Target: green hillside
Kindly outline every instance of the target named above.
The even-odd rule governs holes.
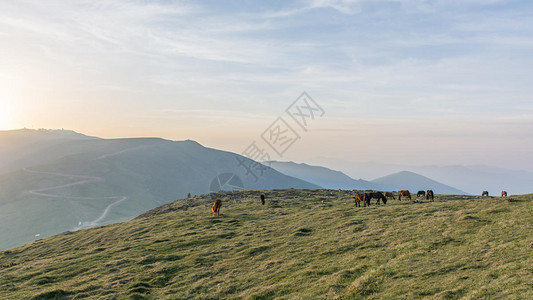
[[[291,190],[279,190],[228,192],[204,195],[171,203],[148,212],[132,221],[64,234],[37,241],[24,246],[0,252],[0,295],[8,299],[29,298],[39,299],[122,298],[182,299],[187,298],[212,299],[223,298],[266,299],[272,298],[291,299],[328,298],[349,299],[369,298],[385,299],[433,297],[437,299],[454,298],[496,298],[529,299],[533,297],[533,194],[506,198],[484,198],[472,196],[437,196],[434,203],[417,203],[393,200],[386,205],[354,208],[351,192],[332,190]],[[213,217],[210,211],[212,200],[217,197],[223,201],[220,217]],[[259,199],[261,192],[267,196],[267,204],[262,206]]]

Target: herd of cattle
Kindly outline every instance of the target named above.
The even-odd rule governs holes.
[[[388,198],[395,199],[393,192],[378,192],[360,193],[355,194],[355,206],[358,207],[364,205],[365,207],[370,206],[371,199],[377,199],[376,204],[380,204],[380,201],[386,204]],[[434,199],[434,192],[430,190],[425,191],[421,190],[417,192],[417,196],[416,200],[417,202],[421,196],[422,200],[424,197],[428,200],[433,201]],[[222,205],[222,201],[220,199],[216,199],[212,207],[212,211],[214,216],[218,216]],[[398,193],[398,200],[401,201],[401,197],[407,198],[411,201],[411,193],[407,190],[399,190]],[[265,203],[265,196],[261,194],[260,198],[263,206]],[[507,191],[501,191],[501,197],[507,197]],[[489,196],[488,191],[483,191],[481,196]]]

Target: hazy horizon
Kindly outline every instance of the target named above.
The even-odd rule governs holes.
[[[533,67],[532,2],[497,0],[488,1],[332,0],[264,2],[227,1],[152,1],[76,1],[48,1],[0,2],[0,130],[27,128],[63,128],[101,138],[158,137],[174,140],[192,139],[205,146],[241,154],[254,141],[269,152],[273,160],[311,161],[319,156],[349,161],[413,165],[487,165],[533,172],[533,87],[530,83]],[[260,136],[281,115],[301,137],[280,156],[273,152]],[[284,111],[305,90],[325,112],[311,121],[305,132]]]

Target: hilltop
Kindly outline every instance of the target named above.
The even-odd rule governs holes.
[[[0,174],[18,170],[35,165],[40,165],[52,162],[66,155],[61,146],[70,142],[81,141],[94,140],[99,138],[87,136],[70,130],[53,130],[43,129],[35,130],[26,128],[17,130],[0,131],[0,160]],[[54,151],[48,151],[48,149],[54,149]]]
[[[352,192],[335,190],[289,190],[221,192],[180,200],[154,209],[131,221],[58,235],[0,253],[0,293],[6,298],[123,298],[205,298],[283,299],[310,298],[357,299],[363,298],[409,299],[433,296],[437,298],[532,298],[533,195],[527,195],[504,198],[438,195],[435,202],[416,203],[394,200],[385,205],[354,208]],[[215,197],[223,200],[221,216],[212,218],[210,206]],[[263,207],[258,199],[260,194],[267,195],[267,204]]]

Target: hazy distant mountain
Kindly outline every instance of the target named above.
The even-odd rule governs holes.
[[[385,186],[392,190],[408,190],[412,193],[421,190],[425,191],[429,189],[433,190],[436,194],[467,194],[465,192],[452,187],[441,183],[421,175],[412,172],[406,171],[402,171],[397,173],[396,173],[379,178],[371,181],[373,183]]]
[[[465,192],[416,173],[403,171],[392,174],[370,181],[360,179],[356,180],[339,171],[332,170],[321,166],[313,166],[302,163],[300,164],[292,162],[281,162],[269,161],[271,167],[287,175],[302,179],[309,182],[319,185],[325,188],[337,189],[378,190],[387,191],[406,189],[415,192],[422,190],[432,189],[435,193],[444,194],[466,194]]]
[[[315,165],[319,165],[340,171],[353,178],[361,178],[368,181],[401,171],[408,170],[408,166],[396,164],[389,164],[374,162],[353,162],[338,158],[322,157],[310,159],[305,162]]]
[[[0,132],[1,147],[12,141],[1,153],[1,162],[15,161],[0,174],[0,250],[39,238],[69,230],[129,219],[162,204],[186,197],[187,193],[202,194],[218,190],[293,188],[321,188],[316,185],[283,174],[271,168],[265,167],[237,154],[204,147],[193,141],[172,141],[156,138],[116,139],[96,139],[73,133],[53,132],[54,138],[50,138],[50,131],[24,131],[25,138],[14,139],[20,132]]]
[[[383,188],[382,186],[362,179],[356,180],[339,171],[332,170],[321,166],[314,166],[303,163],[272,161],[264,163],[284,174],[298,178],[321,186],[324,188],[332,189],[359,190],[379,190]]]
[[[525,194],[533,192],[533,173],[531,172],[507,169],[487,166],[478,165],[476,166],[424,166],[411,168],[421,174],[431,174],[432,178],[449,184],[473,194],[480,195],[483,190],[489,191],[490,195],[499,195],[502,190],[508,191],[509,195],[514,194]]]
[[[492,195],[499,195],[502,190],[506,190],[511,194],[525,194],[533,192],[533,172],[521,170],[514,170],[490,166],[478,165],[460,166],[462,165],[440,166],[414,166],[394,164],[389,164],[373,162],[351,162],[335,158],[316,158],[308,161],[316,164],[339,170],[352,177],[359,178],[370,179],[405,170],[420,174],[467,192],[471,194],[480,195],[483,190],[487,190]]]

